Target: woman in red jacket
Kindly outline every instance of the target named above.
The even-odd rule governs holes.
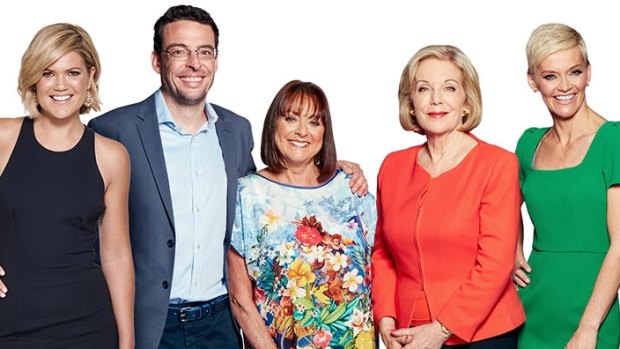
[[[477,72],[467,57],[456,47],[443,45],[424,47],[413,56],[403,71],[399,87],[400,121],[403,128],[426,136],[427,143],[388,154],[383,163],[378,176],[377,202],[379,214],[372,263],[374,276],[372,294],[375,318],[383,341],[389,349],[398,348],[516,348],[516,329],[525,319],[522,306],[511,280],[519,223],[520,196],[517,159],[514,154],[480,140],[470,133],[481,121],[482,102]]]

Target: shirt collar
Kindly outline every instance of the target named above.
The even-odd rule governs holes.
[[[170,127],[178,128],[171,114],[163,97],[161,89],[156,92],[155,97],[156,110],[158,122],[159,125],[166,125]],[[205,105],[205,111],[208,116],[207,122],[200,128],[199,133],[213,128],[219,117],[210,103],[206,102]]]

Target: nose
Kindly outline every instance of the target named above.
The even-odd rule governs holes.
[[[569,79],[565,77],[560,77],[560,82],[558,88],[562,91],[567,91],[571,89],[571,85]]]
[[[438,89],[434,89],[432,92],[431,97],[431,101],[432,105],[436,105],[441,104],[442,97],[440,92]]]
[[[187,66],[191,67],[193,69],[197,69],[202,64],[201,62],[197,51],[189,51],[189,55],[187,59]]]
[[[67,82],[66,77],[62,74],[57,74],[55,77],[55,79],[54,90],[58,91],[62,91],[67,89]]]
[[[298,123],[295,129],[295,134],[296,134],[301,137],[305,137],[307,134],[307,127],[304,122],[298,122]]]

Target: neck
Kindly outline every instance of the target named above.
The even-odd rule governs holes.
[[[468,142],[472,139],[462,131],[454,131],[449,133],[440,135],[427,135],[427,141],[426,146],[431,162],[437,162],[443,159],[451,157],[462,152]]]
[[[195,105],[183,105],[178,103],[171,97],[164,94],[163,95],[167,106],[176,124],[182,129],[191,134],[195,134],[208,119],[205,110],[205,100]]]
[[[44,116],[46,115],[42,115],[34,120],[34,131],[37,141],[47,149],[55,151],[63,151],[72,148],[79,140],[83,134],[85,126],[80,122],[79,115],[74,118],[62,119],[57,119]]]
[[[66,135],[72,132],[79,131],[81,132],[84,126],[79,117],[79,113],[77,113],[73,116],[66,118],[59,118],[51,117],[45,114],[46,113],[41,113],[41,115],[34,119],[35,123],[39,129],[45,129],[45,132],[56,133],[62,134]]]
[[[319,184],[318,177],[320,172],[318,167],[312,161],[311,163],[300,165],[294,165],[286,164],[287,168],[283,170],[278,173],[274,173],[275,179],[279,182],[299,186],[315,186]]]
[[[571,143],[575,139],[594,133],[606,121],[601,116],[586,106],[572,117],[568,118],[563,118],[552,115],[553,119],[553,125],[550,131],[550,134],[555,137],[564,145]]]

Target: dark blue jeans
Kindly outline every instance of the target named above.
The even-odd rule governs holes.
[[[238,330],[233,320],[227,298],[225,303],[218,307],[216,311],[213,311],[198,320],[184,322],[180,321],[178,312],[171,308],[169,309],[164,331],[159,347],[161,349],[211,349],[216,348],[229,349],[237,349],[241,348],[241,338]]]

